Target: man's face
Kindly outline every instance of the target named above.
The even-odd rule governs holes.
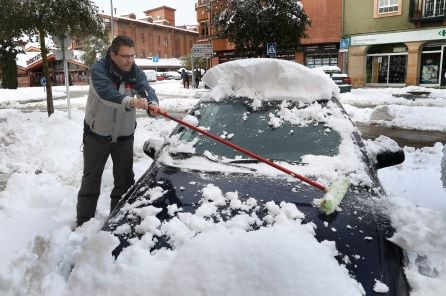
[[[129,72],[134,62],[135,54],[135,50],[133,47],[129,47],[124,45],[121,45],[117,53],[111,52],[111,57],[114,62],[119,69],[124,72]]]

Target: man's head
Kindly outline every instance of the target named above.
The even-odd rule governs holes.
[[[124,72],[129,72],[131,69],[134,62],[135,55],[135,45],[133,40],[126,36],[120,35],[115,37],[110,47],[109,48],[110,56],[113,61],[118,68],[120,70]]]

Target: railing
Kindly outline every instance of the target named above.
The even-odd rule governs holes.
[[[409,17],[410,21],[415,23],[434,22],[441,22],[446,20],[446,0],[410,0]]]

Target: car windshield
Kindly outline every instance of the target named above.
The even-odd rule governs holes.
[[[228,140],[235,144],[271,160],[281,160],[293,163],[299,163],[302,156],[310,154],[332,156],[337,155],[341,137],[338,132],[326,126],[324,122],[319,122],[308,118],[304,121],[288,120],[280,119],[279,114],[285,109],[295,113],[305,113],[306,108],[315,104],[323,106],[327,103],[319,102],[308,105],[296,102],[268,101],[258,102],[248,99],[233,98],[222,101],[214,102],[201,102],[194,114],[199,122],[199,126],[206,128],[209,132]],[[230,159],[250,158],[235,150],[186,128],[181,128],[179,131],[181,140],[189,142],[195,140],[195,153],[201,155],[206,151],[218,156]]]

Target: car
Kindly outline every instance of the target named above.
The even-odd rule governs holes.
[[[352,83],[351,79],[348,75],[348,74],[342,72],[342,70],[337,66],[321,66],[323,67],[318,67],[322,70],[332,78],[334,82],[338,85],[339,88],[341,93],[350,92],[352,88]]]
[[[128,247],[140,241],[151,251],[181,248],[181,242],[193,239],[212,225],[236,227],[252,232],[267,228],[276,223],[297,219],[311,228],[318,242],[335,242],[337,253],[336,259],[360,285],[366,295],[375,294],[377,281],[384,284],[388,291],[386,295],[408,295],[409,289],[404,273],[405,257],[403,250],[388,239],[394,231],[382,202],[387,198],[377,176],[377,169],[401,163],[404,159],[404,152],[392,139],[386,138],[364,141],[336,97],[339,91],[331,79],[322,73],[290,61],[258,58],[233,61],[216,66],[207,71],[203,79],[210,89],[167,138],[149,138],[144,145],[144,152],[154,160],[149,168],[121,200],[101,229],[113,233],[119,240],[119,245],[112,251],[116,257]],[[338,177],[347,176],[352,184],[335,212],[329,215],[319,209],[325,193],[321,189],[285,174],[262,161],[186,127],[185,123],[191,125],[287,169],[323,184],[333,184]],[[281,73],[277,75],[258,75],[258,73]]]
[[[157,81],[157,77],[156,72],[155,70],[143,70],[143,72],[144,72],[146,76],[148,81],[150,82],[154,82]]]
[[[168,79],[172,79],[179,80],[181,79],[181,75],[178,72],[174,71],[166,71],[168,72],[164,72],[165,77]]]
[[[165,77],[162,72],[156,72],[156,80],[159,81],[165,80]]]

